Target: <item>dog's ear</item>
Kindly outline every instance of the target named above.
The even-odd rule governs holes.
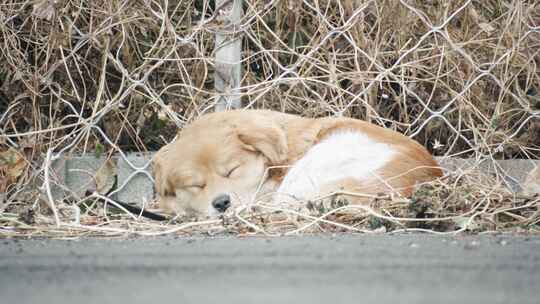
[[[167,158],[165,154],[167,153],[170,147],[168,144],[159,150],[154,156],[151,162],[154,180],[155,192],[162,197],[171,195],[171,193],[174,193],[170,185],[170,181],[168,177],[168,167],[166,163]]]
[[[166,188],[165,184],[165,180],[162,175],[165,173],[162,170],[160,155],[160,151],[158,151],[154,156],[152,160],[152,168],[154,180],[154,184],[156,193],[163,197]]]
[[[243,145],[245,149],[262,153],[269,161],[269,165],[283,165],[287,158],[288,148],[286,135],[283,129],[273,121],[266,121],[264,118],[252,124],[239,126],[235,130],[240,141]]]

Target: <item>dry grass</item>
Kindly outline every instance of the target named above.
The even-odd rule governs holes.
[[[155,222],[131,214],[124,210],[111,209],[111,201],[108,206],[89,198],[76,205],[62,204],[58,206],[60,225],[56,226],[50,209],[28,208],[13,213],[7,211],[0,215],[0,236],[65,237],[96,236],[120,236],[137,235],[152,236],[168,234],[179,235],[201,235],[232,234],[240,236],[263,235],[273,236],[320,233],[376,233],[412,231],[420,231],[439,234],[454,234],[462,232],[481,233],[536,233],[540,232],[540,196],[519,196],[509,191],[494,179],[473,171],[449,174],[443,179],[419,186],[411,199],[386,196],[374,197],[369,205],[350,205],[340,198],[339,193],[310,202],[303,202],[296,207],[272,205],[261,201],[229,211],[219,219],[174,218],[167,222]]]
[[[9,1],[0,3],[0,186],[1,235],[5,235],[162,233],[175,228],[179,233],[212,231],[289,233],[311,223],[303,232],[326,230],[402,229],[407,228],[453,231],[452,222],[459,229],[473,214],[474,230],[536,229],[536,199],[515,198],[502,187],[467,177],[435,184],[421,191],[436,192],[436,200],[420,195],[410,203],[379,198],[367,217],[366,210],[342,210],[322,218],[294,218],[269,215],[248,215],[245,222],[234,215],[224,223],[219,220],[183,228],[179,225],[159,225],[143,221],[126,221],[124,216],[105,217],[90,207],[88,218],[80,217],[81,225],[64,223],[62,212],[79,210],[85,199],[74,202],[52,202],[46,188],[35,187],[46,180],[49,161],[58,156],[77,154],[120,154],[124,152],[156,150],[173,137],[176,129],[202,113],[211,111],[219,94],[213,88],[214,33],[223,26],[217,13],[202,0],[152,1],[102,1],[64,0]],[[268,108],[310,116],[345,115],[368,120],[414,137],[436,155],[474,157],[478,159],[540,158],[540,5],[537,1],[507,0],[469,1],[465,0],[305,1],[269,1],[245,0],[245,15],[238,30],[244,41],[243,105],[252,108]],[[24,224],[19,215],[7,212],[13,205],[33,210],[39,224]],[[395,217],[418,218],[418,214],[431,219],[420,221],[395,220]],[[454,197],[464,193],[474,196],[456,202]],[[260,203],[260,212],[266,213],[272,209]]]

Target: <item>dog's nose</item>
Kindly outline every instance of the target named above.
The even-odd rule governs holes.
[[[220,212],[224,212],[229,208],[231,204],[230,197],[229,195],[223,194],[224,195],[220,195],[212,201],[212,206],[217,210]]]

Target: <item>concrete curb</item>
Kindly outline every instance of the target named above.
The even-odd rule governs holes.
[[[149,163],[154,153],[128,153],[125,158],[119,155],[110,159],[115,165],[113,170],[108,173],[117,176],[117,189],[111,193],[113,198],[126,202],[139,203],[154,199],[154,192],[151,163]],[[55,184],[52,188],[54,198],[60,200],[70,197],[75,198],[81,198],[87,190],[95,188],[95,175],[105,163],[105,157],[98,158],[91,156],[78,156],[76,157],[65,157],[58,160],[53,164],[53,177],[51,177]],[[516,192],[521,191],[521,185],[530,171],[534,168],[535,164],[540,166],[540,161],[523,159],[507,160],[498,160],[494,162],[487,160],[477,161],[473,159],[443,158],[436,158],[446,172],[464,171],[477,168],[488,174],[497,174],[502,177],[502,182]]]

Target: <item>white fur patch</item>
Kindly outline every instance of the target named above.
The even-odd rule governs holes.
[[[298,199],[311,199],[319,195],[319,189],[326,184],[347,178],[354,178],[362,180],[375,178],[375,171],[390,161],[396,152],[390,145],[374,141],[364,134],[357,131],[347,131],[335,133],[314,146],[299,160],[292,167],[284,178],[278,190],[276,199],[280,200],[286,197]]]

